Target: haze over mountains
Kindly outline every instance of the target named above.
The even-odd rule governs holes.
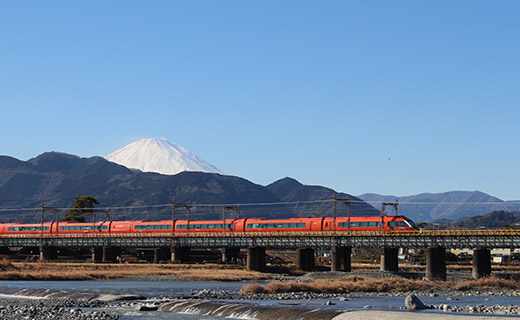
[[[0,210],[0,221],[39,221],[39,210],[5,210],[5,208],[37,208],[43,203],[47,206],[66,208],[72,207],[74,198],[81,195],[89,195],[98,199],[101,207],[112,207],[111,214],[113,219],[145,219],[150,220],[171,219],[171,208],[168,204],[175,198],[176,203],[198,204],[191,209],[191,219],[221,219],[224,207],[211,204],[240,204],[241,215],[247,217],[285,218],[296,216],[331,216],[333,212],[331,197],[336,194],[337,198],[352,200],[352,215],[379,215],[382,202],[393,202],[399,198],[399,214],[404,214],[416,221],[433,221],[443,219],[457,220],[461,218],[484,214],[497,210],[520,210],[520,203],[506,202],[478,191],[470,192],[461,191],[438,194],[422,194],[405,197],[384,196],[373,194],[365,194],[357,197],[325,187],[304,185],[292,178],[283,178],[264,187],[240,177],[223,175],[221,170],[201,159],[187,150],[163,139],[143,139],[113,153],[106,157],[140,170],[131,169],[101,157],[81,158],[77,156],[58,152],[47,152],[27,161],[22,161],[6,156],[0,156]],[[346,216],[346,206],[342,203],[337,203],[337,216]],[[179,172],[175,174],[161,174],[144,171]]]

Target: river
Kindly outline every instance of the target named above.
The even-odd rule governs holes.
[[[219,299],[214,303],[238,303],[242,304],[247,303],[278,308],[283,307],[287,312],[296,308],[311,308],[326,311],[355,310],[380,310],[392,312],[404,306],[404,296],[395,297],[391,296],[367,296],[345,295],[342,299],[284,300],[242,300],[235,294],[246,282],[206,282],[184,281],[0,281],[0,297],[2,292],[8,292],[8,288],[38,289],[56,291],[78,292],[88,294],[133,294],[145,296],[151,304],[155,301],[163,301],[169,297],[190,296],[196,295],[201,290],[230,297],[227,299]],[[518,297],[490,296],[460,296],[456,297],[436,296],[421,296],[420,299],[427,305],[449,304],[453,306],[482,305],[503,305],[518,304]],[[100,310],[119,315],[121,319],[129,320],[134,319],[223,319],[223,317],[192,314],[156,311],[136,311],[134,307],[130,305]],[[427,310],[422,312],[441,312],[434,310]],[[234,319],[246,319],[243,315]],[[194,312],[190,308],[188,312]]]

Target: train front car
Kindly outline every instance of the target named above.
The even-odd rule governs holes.
[[[421,229],[413,222],[413,221],[408,218],[404,216],[399,216],[395,215],[397,216],[386,216],[385,219],[386,228],[384,228],[388,231],[412,231]]]
[[[356,216],[349,219],[345,217],[340,217],[336,219],[336,230],[341,231],[383,231],[390,232],[419,230],[419,227],[411,220],[403,216],[384,216],[383,219],[379,216]],[[327,221],[331,221],[333,218],[326,218],[324,226],[327,226]],[[324,229],[325,230],[331,230],[329,229]]]

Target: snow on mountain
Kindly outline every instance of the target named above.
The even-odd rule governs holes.
[[[226,173],[205,161],[184,148],[173,143],[165,139],[149,138],[145,138],[134,142],[112,153],[104,158],[110,161],[134,169],[138,169],[145,172],[153,172],[170,175],[176,174],[183,171],[194,171],[225,174]]]

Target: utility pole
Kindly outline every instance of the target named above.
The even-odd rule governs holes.
[[[237,214],[237,219],[240,219],[240,206],[238,203],[236,207],[232,206],[227,206],[223,207],[223,227],[224,231],[226,228],[226,214],[227,210],[232,210],[236,212]]]
[[[398,201],[397,198],[395,202],[382,202],[381,219],[381,223],[380,228],[384,228],[384,216],[386,216],[386,206],[392,206],[394,209],[396,217],[398,214]]]
[[[43,261],[44,253],[43,255],[44,245],[44,221],[45,211],[46,211],[50,210],[55,212],[56,226],[56,234],[60,233],[59,232],[59,210],[58,208],[50,207],[45,207],[43,202],[41,205],[41,209],[40,230],[40,243],[39,247],[40,253],[40,261]],[[52,233],[52,225],[53,224],[49,225],[49,233]]]
[[[347,223],[349,231],[350,231],[351,226],[350,220],[351,222],[351,200],[347,199],[341,199],[336,197],[336,194],[333,194],[332,200],[333,198],[333,222],[334,230],[336,230],[336,207],[337,207],[336,203],[339,202],[346,203],[347,205]]]
[[[186,204],[177,203],[175,202],[175,198],[172,198],[172,234],[176,233],[175,232],[176,217],[175,216],[176,210],[174,210],[178,207],[182,207],[186,209],[187,211],[187,229],[189,230],[190,210],[190,205]]]

